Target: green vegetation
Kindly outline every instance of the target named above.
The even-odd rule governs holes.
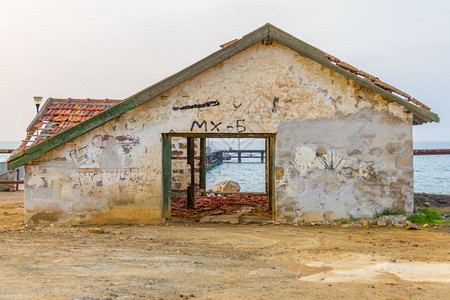
[[[346,224],[350,223],[350,220],[354,221],[352,222],[356,222],[361,219],[356,217],[351,216],[349,219],[343,218],[338,219],[334,219],[333,221],[342,225],[342,224]]]
[[[450,220],[443,220],[440,214],[436,211],[429,208],[425,208],[418,213],[413,214],[407,217],[407,220],[420,225],[427,224],[431,225],[434,224],[450,224]]]
[[[341,224],[348,224],[349,222],[349,220],[344,218],[340,218],[342,219],[335,219],[334,222]]]
[[[361,219],[359,217],[355,217],[351,216],[352,221],[356,222],[357,221]]]
[[[375,215],[375,219],[377,219],[383,216],[396,215],[405,215],[405,212],[403,210],[389,209],[384,209],[382,212]]]

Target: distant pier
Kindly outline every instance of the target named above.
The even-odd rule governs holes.
[[[416,149],[418,150],[414,150],[413,153],[415,155],[450,155],[450,149]]]
[[[15,190],[19,190],[19,184],[24,184],[23,175],[23,167],[18,168],[10,171],[7,171],[6,164],[7,163],[3,162],[1,163],[0,164],[0,191],[5,190],[5,186],[10,187],[6,189],[12,188],[10,189]],[[0,154],[7,154],[11,153],[16,150],[14,149],[0,149]]]
[[[225,159],[224,154],[225,151],[223,150],[215,150],[217,151],[212,151],[206,154],[206,169],[207,169],[211,168],[217,165],[222,163]]]
[[[6,154],[11,153],[16,149],[0,149],[0,154]]]
[[[236,158],[238,163],[242,163],[242,159],[259,159],[262,164],[265,160],[265,150],[216,150],[210,152],[206,154],[206,165],[207,169],[217,165],[225,161],[229,161]]]

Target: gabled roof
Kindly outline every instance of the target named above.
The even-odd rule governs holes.
[[[313,60],[322,65],[337,72],[369,89],[381,94],[384,98],[400,104],[413,114],[413,124],[420,124],[439,120],[438,115],[430,111],[428,107],[405,93],[381,81],[377,78],[341,61],[317,48],[306,43],[270,24],[266,24],[236,41],[215,52],[207,57],[171,76],[133,95],[117,105],[106,110],[38,144],[13,155],[8,159],[8,168],[14,168],[20,166],[69,141],[113,119],[188,80],[221,62],[252,46],[257,43],[270,43],[274,40],[296,51],[301,55]]]
[[[16,150],[21,151],[32,146],[34,146],[67,129],[90,118],[107,109],[121,102],[123,100],[107,99],[74,99],[70,98],[66,99],[52,98],[48,98],[28,127],[27,130],[27,136],[25,140],[23,140],[21,146]]]

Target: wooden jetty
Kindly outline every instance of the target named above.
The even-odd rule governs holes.
[[[11,153],[16,149],[0,149],[0,154],[6,154]]]
[[[18,168],[11,171],[1,174],[0,175],[0,185],[4,185],[8,186],[13,190],[19,190],[19,186],[20,184],[24,184],[24,180],[20,178],[20,172],[19,168]]]
[[[19,184],[24,184],[24,180],[20,178],[20,173],[19,168],[12,170],[2,174],[0,171],[0,185],[4,185],[11,186],[12,189],[19,190]],[[0,149],[0,154],[7,154],[11,153],[16,149]]]
[[[226,153],[228,156],[226,157],[230,158],[227,160],[231,160],[232,158],[236,158],[238,159],[238,163],[242,163],[242,158],[259,158],[261,162],[264,162],[265,156],[265,150],[227,150]]]
[[[416,149],[418,150],[414,150],[413,153],[415,155],[449,155],[450,153],[450,149]]]
[[[206,169],[209,169],[219,164],[220,164],[226,159],[224,155],[225,150],[215,150],[217,151],[212,151],[206,154]]]
[[[225,161],[230,161],[236,158],[238,163],[242,163],[242,159],[259,159],[263,163],[265,160],[265,150],[216,150],[210,152],[206,154],[206,165],[207,169],[217,165]]]

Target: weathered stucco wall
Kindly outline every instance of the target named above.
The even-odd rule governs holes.
[[[91,131],[27,164],[26,169],[26,195],[25,208],[26,218],[32,222],[80,222],[93,223],[116,222],[153,223],[161,221],[162,193],[162,160],[161,133],[175,132],[242,133],[277,133],[276,162],[278,167],[276,189],[279,219],[290,221],[372,215],[383,208],[396,207],[410,211],[412,206],[412,116],[396,103],[389,103],[379,95],[304,57],[284,46],[275,42],[271,45],[257,44],[114,120]],[[325,168],[321,162],[321,157],[326,161],[332,152],[342,162],[333,170]]]
[[[412,212],[413,206],[413,181],[411,131],[410,126],[387,115],[373,113],[369,110],[362,110],[353,116],[329,120],[296,120],[283,122],[280,126],[277,137],[277,190],[279,219],[286,221],[319,221],[346,218],[370,217],[386,208]]]

